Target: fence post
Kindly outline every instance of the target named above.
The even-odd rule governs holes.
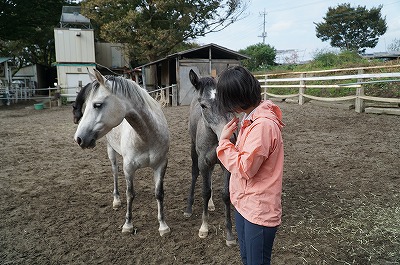
[[[265,82],[265,86],[263,90],[263,99],[266,100],[267,100],[267,93],[266,95],[267,91],[267,75],[266,73],[264,78]]]
[[[61,93],[60,85],[59,87],[57,84],[57,88],[56,93],[58,93],[57,96],[57,106],[60,107],[62,106]]]
[[[299,95],[299,105],[303,105],[305,103],[305,99],[303,95],[305,91],[305,82],[304,80],[300,80]],[[300,78],[304,78],[305,77],[305,73],[301,73],[300,76]]]
[[[172,86],[172,106],[177,106],[178,104],[177,96],[178,96],[177,86],[178,85],[174,84]]]
[[[361,113],[363,112],[365,108],[365,104],[363,99],[358,96],[364,96],[364,88],[362,84],[360,84],[360,86],[356,88],[356,93],[355,106],[355,110],[357,113]],[[364,73],[364,71],[365,70],[362,69],[358,70],[358,74],[360,74],[360,75]],[[364,79],[360,78],[356,81],[358,82],[362,82],[363,80]]]
[[[167,86],[165,89],[165,98],[166,96],[168,106],[171,106],[170,91],[170,86]]]

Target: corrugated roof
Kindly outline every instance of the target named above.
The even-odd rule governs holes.
[[[80,10],[81,10],[80,6],[63,6],[62,11],[62,13],[60,19],[60,27],[63,28],[91,28],[91,26],[90,19],[80,14]]]
[[[203,46],[183,51],[173,54],[169,55],[166,57],[146,64],[139,67],[144,67],[158,63],[165,60],[173,59],[178,57],[182,58],[205,59],[209,59],[209,49],[211,48],[212,59],[234,59],[238,60],[247,59],[251,58],[247,56],[226,48],[213,43]]]
[[[10,57],[0,57],[0,63],[4,63],[3,62],[13,59]]]
[[[400,51],[393,51],[391,52],[378,52],[367,54],[363,54],[362,57],[370,59],[395,59],[400,58]]]

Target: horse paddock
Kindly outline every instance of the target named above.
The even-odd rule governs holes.
[[[33,104],[0,106],[0,217],[0,264],[241,264],[238,246],[229,247],[225,246],[224,211],[221,196],[223,186],[220,168],[216,167],[213,177],[215,211],[210,213],[210,232],[207,238],[201,240],[197,235],[201,224],[201,177],[198,181],[192,217],[186,219],[183,214],[191,180],[191,168],[188,122],[189,106],[170,107],[164,108],[171,134],[171,143],[168,166],[165,178],[165,216],[172,233],[161,238],[158,232],[157,210],[152,172],[148,169],[140,169],[134,181],[136,196],[133,205],[134,234],[122,234],[121,230],[125,217],[126,203],[116,212],[112,207],[113,180],[106,150],[106,139],[100,139],[94,149],[83,150],[72,140],[77,126],[73,123],[71,106],[65,106],[35,111]],[[285,164],[283,188],[283,222],[278,232],[274,247],[272,264],[400,264],[400,117],[395,115],[358,114],[352,110],[335,109],[308,104],[302,106],[278,101],[283,113],[285,154]],[[121,199],[125,201],[125,182],[120,165],[120,183]]]

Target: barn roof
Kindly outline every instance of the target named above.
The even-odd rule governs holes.
[[[362,57],[369,59],[379,59],[394,60],[400,58],[400,51],[394,51],[390,52],[379,52],[367,54],[362,55]]]
[[[203,46],[183,51],[172,54],[166,57],[146,64],[139,67],[144,67],[152,65],[160,62],[165,60],[176,59],[174,58],[185,59],[209,59],[211,49],[211,59],[231,59],[240,60],[247,59],[251,58],[247,56],[226,48],[213,43]]]
[[[12,59],[11,57],[0,57],[0,63],[2,63],[8,61]]]

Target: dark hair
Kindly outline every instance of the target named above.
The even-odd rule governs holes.
[[[217,95],[218,101],[222,110],[230,112],[234,112],[240,110],[240,109],[245,110],[253,106],[257,106],[261,101],[261,88],[259,83],[257,79],[245,68],[241,66],[235,66],[225,69],[220,75],[217,84]]]

